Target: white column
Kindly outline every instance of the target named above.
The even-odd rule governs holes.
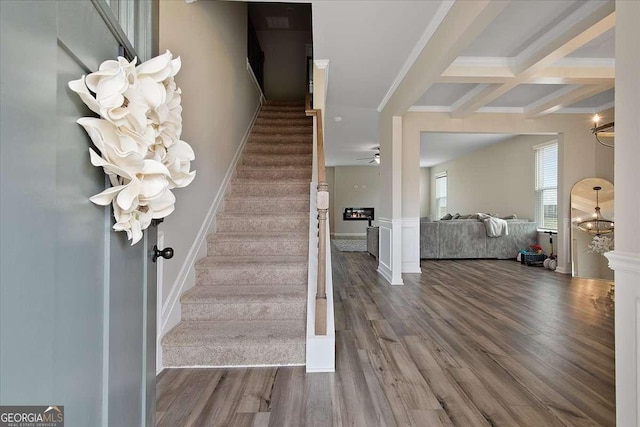
[[[420,213],[420,134],[414,135],[403,130],[402,153],[402,273],[421,273],[420,262],[420,225],[419,221]]]
[[[616,0],[616,60],[615,139],[615,190],[616,250],[607,254],[611,267],[615,272],[615,322],[616,364],[616,417],[618,426],[640,426],[640,396],[640,184],[640,87],[640,25],[640,1]]]
[[[379,243],[378,272],[392,285],[403,285],[402,272],[402,150],[402,116],[386,116],[381,113],[381,164],[380,168],[382,185],[380,206],[381,214],[378,222],[379,226]]]

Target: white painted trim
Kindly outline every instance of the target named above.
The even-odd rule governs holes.
[[[615,58],[585,58],[565,57],[560,59],[553,64],[553,68],[559,67],[568,68],[615,68]]]
[[[548,102],[549,101],[554,100],[566,94],[568,94],[578,89],[585,85],[570,84],[543,97],[538,99],[523,107],[524,111],[528,112],[533,109]]]
[[[329,64],[329,60],[326,60],[314,59],[313,62],[315,66],[319,69],[325,70],[327,69]]]
[[[156,273],[157,277],[156,310],[156,376],[163,370],[162,357],[163,352],[162,351],[161,339],[162,335],[159,327],[162,321],[162,306],[163,296],[162,292],[163,288],[163,270],[164,258],[159,257],[157,261]],[[164,248],[164,231],[157,231],[157,246],[160,248]]]
[[[615,101],[611,101],[596,107],[576,107],[564,108],[554,113],[577,114],[592,114],[597,112],[604,111],[615,107]]]
[[[572,274],[571,269],[561,268],[563,267],[557,267],[555,271],[556,273],[563,274]]]
[[[382,112],[389,100],[393,95],[404,78],[444,19],[455,2],[455,0],[444,0],[442,2],[420,38],[412,50],[407,59],[398,73],[390,87],[380,103],[377,109],[378,112]]]
[[[378,222],[379,226],[379,246],[378,267],[377,271],[393,286],[400,285],[404,285],[401,275],[401,271],[396,271],[395,276],[392,267],[394,263],[394,256],[401,256],[401,247],[394,248],[396,238],[394,238],[394,233],[399,233],[401,236],[402,219],[397,219],[379,218]],[[385,241],[385,230],[389,230],[389,241],[387,242],[389,246],[389,260],[383,260],[384,253],[382,250],[382,246]]]
[[[455,102],[451,106],[451,110],[453,111],[459,108],[470,100],[474,98],[487,88],[490,85],[486,83],[482,83],[476,85],[473,89],[469,91]]]
[[[251,79],[260,95],[260,104],[262,105],[266,99],[261,87],[253,70],[251,66],[248,58],[246,58],[246,67]]]
[[[540,104],[542,100],[538,100],[524,107],[483,107],[477,110],[478,113],[520,114],[524,114],[532,108]],[[553,114],[592,114],[599,111],[604,111],[614,107],[614,102],[612,101],[596,107],[566,107],[553,112]],[[407,110],[408,112],[423,113],[451,113],[454,107],[450,106],[420,105],[414,105]]]
[[[331,233],[331,237],[366,237],[366,233]]]
[[[559,143],[558,139],[557,134],[553,136],[549,135],[551,139],[549,141],[538,144],[535,145],[531,147],[533,151],[539,150],[552,145],[558,145]],[[541,232],[552,231],[556,231],[557,233],[557,230],[548,230],[539,228],[538,231]],[[559,150],[559,145],[558,148]]]
[[[402,220],[401,231],[402,229],[402,262],[401,273],[422,273],[420,262],[420,217],[404,217]]]
[[[452,66],[462,66],[485,67],[512,67],[515,63],[515,57],[484,57],[464,56],[460,56],[453,61]]]
[[[329,81],[329,65],[330,61],[326,60],[314,59],[313,62],[315,67],[319,70],[323,70],[324,96],[324,104],[320,107],[324,112],[324,108],[326,105],[328,93]],[[314,141],[316,141],[315,130],[314,131]],[[327,118],[323,116],[323,121],[322,125],[324,125],[324,119]],[[316,172],[316,168],[314,165],[314,173]],[[316,157],[314,153],[314,160]],[[316,120],[314,117],[314,123]],[[315,82],[314,87],[315,89]]]
[[[449,113],[452,111],[452,107],[448,106],[443,106],[421,105],[415,105],[410,107],[407,111],[409,112],[413,112],[436,113]]]
[[[489,107],[485,106],[478,109],[477,112],[479,113],[483,113],[512,114],[524,114],[526,110],[522,107]]]
[[[377,271],[380,274],[390,283],[392,282],[392,276],[390,268],[379,259],[379,263]]]
[[[184,289],[190,273],[193,269],[199,252],[204,248],[206,251],[206,237],[227,191],[244,148],[250,135],[253,126],[262,106],[262,102],[259,102],[253,117],[249,124],[223,179],[222,183],[215,197],[188,253],[176,279],[169,292],[168,297],[162,308],[162,323],[158,325],[158,333],[162,337],[174,324],[170,324],[169,319],[176,319],[175,312],[181,308],[179,303],[179,299]],[[178,321],[181,316],[177,316]]]
[[[625,251],[619,251],[615,250],[604,254],[609,259],[609,267],[615,271],[620,271],[633,273],[640,274],[640,253],[629,252]]]
[[[585,1],[568,16],[559,22],[552,28],[520,52],[515,58],[517,67],[524,63],[540,51],[549,45],[552,41],[560,38],[577,25],[596,14],[608,14],[614,12],[615,6],[614,2]],[[576,46],[577,49],[582,46]]]
[[[187,369],[210,368],[223,369],[246,368],[255,368],[278,367],[291,367],[304,366],[304,364],[258,364],[254,365],[196,365],[174,366],[169,366],[164,369]]]

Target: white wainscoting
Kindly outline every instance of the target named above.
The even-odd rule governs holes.
[[[558,254],[558,265],[555,271],[562,274],[571,274],[572,272],[570,249],[571,225],[571,218],[562,218],[562,223],[564,234],[563,232],[562,241],[554,242],[557,246],[556,250]],[[559,233],[557,236],[558,240],[560,236]]]
[[[402,273],[421,273],[420,260],[420,217],[407,217],[402,219]]]
[[[402,238],[402,219],[396,219],[394,220],[385,218],[379,218],[379,259],[378,272],[392,285],[403,285],[403,281],[401,275],[402,247],[401,236]]]
[[[619,425],[632,426],[640,425],[640,417],[636,410],[640,407],[640,356],[640,253],[613,251],[605,254],[609,261],[609,265],[615,272],[615,336],[616,346],[615,350],[616,360],[616,417]]]

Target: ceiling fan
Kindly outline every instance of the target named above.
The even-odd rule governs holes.
[[[373,148],[376,152],[374,153],[372,157],[360,158],[355,160],[370,160],[369,163],[370,164],[377,163],[375,164],[380,164],[380,147],[378,146]]]

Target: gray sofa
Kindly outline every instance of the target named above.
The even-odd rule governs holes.
[[[430,221],[426,218],[421,218],[420,227],[420,258],[425,259],[465,259],[480,258],[511,259],[515,258],[521,249],[529,250],[529,245],[537,243],[537,223],[519,219],[507,220],[508,226],[508,235],[500,237],[487,237],[486,228],[482,221],[475,219]]]

